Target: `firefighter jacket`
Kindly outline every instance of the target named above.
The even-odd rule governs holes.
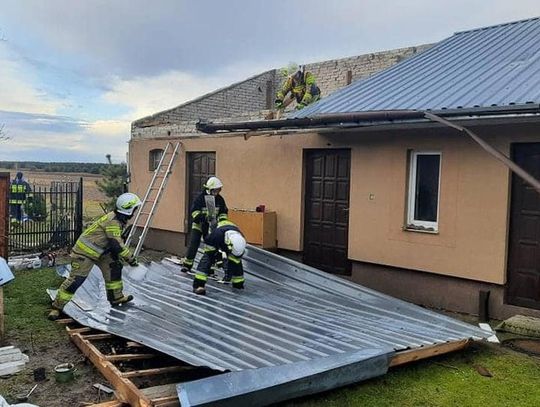
[[[205,243],[219,250],[228,254],[231,254],[231,249],[225,240],[225,233],[228,231],[236,231],[241,233],[240,229],[232,222],[228,220],[223,221],[219,222],[217,227],[214,231],[204,238]]]
[[[215,195],[215,202],[216,214],[210,214],[208,209],[206,205],[206,201],[205,197],[209,195],[207,193],[204,189],[197,197],[193,203],[191,209],[191,214],[193,222],[199,224],[204,223],[208,223],[212,217],[212,215],[215,215],[215,220],[218,222],[227,218],[228,209],[225,202],[224,198],[220,195]]]
[[[286,95],[290,92],[296,100],[300,107],[303,107],[318,100],[320,97],[320,90],[316,83],[315,76],[309,72],[305,72],[301,74],[300,81],[295,80],[295,75],[289,76],[278,92],[276,98],[278,100],[283,101]]]
[[[132,257],[129,248],[125,246],[121,236],[123,227],[126,225],[118,219],[115,212],[109,212],[101,217],[83,232],[76,242],[72,250],[75,253],[86,257],[92,260],[97,261],[103,254],[110,253],[114,259],[123,259],[129,262]]]
[[[27,196],[31,191],[30,185],[24,179],[18,178],[12,181],[10,185],[10,189],[9,202],[11,204],[21,204],[25,203]]]

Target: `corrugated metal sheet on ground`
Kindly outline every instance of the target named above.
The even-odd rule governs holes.
[[[96,267],[65,309],[66,313],[82,324],[139,342],[193,365],[205,366],[222,371],[234,371],[280,365],[377,347],[400,350],[464,339],[485,337],[490,335],[473,326],[374,291],[274,254],[250,246],[244,258],[247,282],[245,290],[241,291],[210,281],[207,296],[197,296],[192,293],[192,277],[182,273],[179,266],[166,261],[130,269],[124,272],[125,292],[135,295],[135,301],[123,307],[111,308],[106,301],[104,283]]]
[[[291,115],[294,117],[309,117],[321,114],[404,109],[433,110],[518,105],[540,102],[540,17],[532,19],[467,31],[459,32],[429,49],[368,78],[354,83],[334,93],[311,106]]]

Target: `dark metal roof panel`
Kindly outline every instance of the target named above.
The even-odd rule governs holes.
[[[429,49],[368,78],[354,83],[334,93],[311,106],[293,114],[294,117],[308,117],[325,113],[340,113],[366,111],[415,109],[420,110],[433,110],[499,106],[521,105],[540,102],[540,17],[526,20],[457,33]]]
[[[230,286],[209,282],[208,296],[198,296],[192,293],[192,277],[182,273],[179,266],[166,261],[133,268],[124,273],[125,291],[134,295],[136,300],[123,307],[111,308],[106,301],[104,283],[99,270],[95,268],[65,309],[66,313],[82,324],[139,342],[191,364],[219,370],[239,371],[246,369],[281,365],[370,348],[384,347],[400,350],[474,337],[479,338],[489,336],[486,332],[467,324],[363,287],[277,255],[249,246],[244,262],[247,278],[246,289],[242,291],[233,290]]]

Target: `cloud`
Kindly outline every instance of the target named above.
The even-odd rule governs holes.
[[[8,110],[35,113],[54,114],[62,105],[61,101],[55,100],[33,84],[38,80],[33,73],[25,69],[24,65],[17,61],[2,42],[0,42],[0,79],[0,110]]]
[[[110,84],[110,89],[103,94],[102,99],[111,104],[119,104],[129,108],[129,113],[123,116],[123,119],[131,121],[174,107],[210,92],[246,78],[270,68],[257,64],[237,63],[224,67],[216,74],[207,76],[191,74],[183,71],[173,70],[155,76],[139,77],[128,79],[114,78]]]
[[[5,123],[6,132],[10,136],[10,140],[1,143],[0,160],[70,161],[104,161],[105,154],[111,154],[116,162],[125,161],[125,154],[127,150],[127,141],[129,137],[129,122],[114,120],[102,120],[89,122],[61,116],[0,111],[0,121]]]

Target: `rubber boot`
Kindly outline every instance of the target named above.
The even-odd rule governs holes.
[[[61,311],[53,308],[49,313],[47,317],[49,320],[54,321],[58,320],[59,319],[61,315]]]
[[[205,281],[195,278],[193,281],[193,292],[198,295],[204,295],[206,294],[205,285]]]
[[[206,290],[204,286],[200,286],[193,289],[193,292],[198,295],[206,295]]]
[[[116,306],[124,304],[129,302],[133,300],[134,299],[133,295],[123,295],[123,296],[117,299],[110,300],[110,302],[112,306]]]
[[[235,289],[242,289],[246,288],[244,287],[244,283],[243,281],[241,282],[234,282],[232,283],[232,287]]]

